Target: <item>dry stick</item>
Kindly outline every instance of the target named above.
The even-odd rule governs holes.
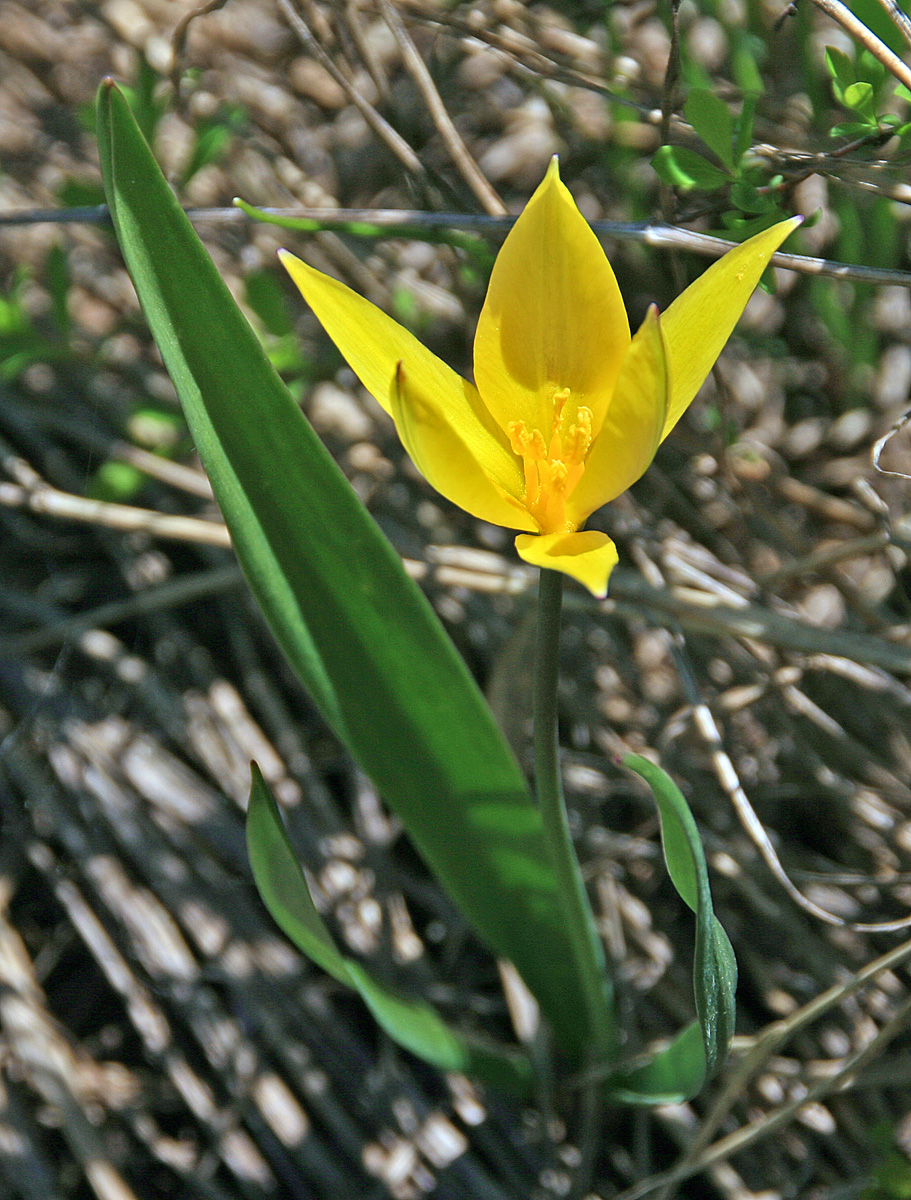
[[[860,932],[880,933],[897,931],[911,927],[911,916],[887,922],[863,923],[848,921],[826,910],[805,896],[791,880],[782,865],[773,844],[747,796],[742,786],[730,757],[724,749],[720,733],[711,711],[703,701],[693,705],[692,712],[695,728],[710,748],[715,774],[731,803],[741,825],[756,847],[770,871],[791,899],[802,909],[826,923]],[[791,695],[797,689],[787,688]]]
[[[760,1141],[791,1121],[801,1109],[845,1084],[905,1028],[911,1005],[909,997],[870,1042],[842,1065],[838,1071],[809,1087],[805,1095],[740,1128],[698,1153],[691,1148],[675,1167],[642,1181],[616,1196],[613,1200],[638,1200],[659,1188],[663,1197],[676,1185]],[[746,1082],[762,1064],[794,1030],[788,1029],[781,1038],[779,1028],[782,1022],[771,1027],[753,1049],[757,1052],[755,1064],[751,1059],[742,1081],[739,1073],[724,1092],[706,1122],[711,1134],[736,1100]],[[795,1015],[797,1029],[806,1023],[804,1013],[812,1010],[811,1020],[841,998],[832,994],[841,988],[833,988]],[[859,974],[868,977],[904,960],[911,954],[911,943],[906,943]],[[846,996],[857,990],[852,979],[845,987]],[[703,1145],[701,1131],[696,1140]],[[883,967],[884,959],[892,960]]]
[[[564,83],[597,93],[621,105],[637,112],[645,123],[658,125],[662,115],[659,109],[641,103],[613,90],[605,84],[603,76],[582,71],[574,67],[567,56],[553,57],[543,52],[539,44],[502,26],[496,29],[478,28],[456,12],[445,12],[439,9],[427,10],[413,0],[399,0],[400,6],[407,9],[412,20],[442,32],[451,37],[464,39],[473,44],[482,42],[506,59],[512,68],[517,68],[535,79]],[[677,127],[692,129],[676,117],[671,117]]]
[[[505,216],[508,210],[477,165],[456,128],[421,56],[418,52],[401,18],[389,0],[378,0],[380,10],[398,45],[405,66],[422,96],[434,123],[450,155],[467,183],[488,214],[495,216]]]
[[[128,532],[142,532],[154,537],[230,548],[231,543],[227,528],[222,522],[184,516],[164,514],[137,507],[96,500],[61,491],[49,485],[34,473],[22,459],[18,462],[27,470],[20,470],[16,483],[0,482],[0,506],[23,509],[64,519],[73,520]]]
[[[402,137],[355,88],[351,82],[338,68],[332,59],[311,32],[305,21],[292,5],[291,0],[277,0],[279,7],[289,24],[304,46],[325,69],[345,92],[351,103],[355,105],[373,131],[398,159],[407,170],[416,175],[424,175],[425,171],[418,155]]]
[[[265,208],[260,211],[267,216],[318,223],[325,226],[366,224],[389,230],[389,236],[414,236],[414,229],[464,229],[482,232],[489,230],[506,234],[514,222],[514,217],[497,217],[479,214],[431,213],[419,210],[377,209],[323,209],[300,206],[292,208]],[[677,248],[710,258],[719,258],[739,244],[705,234],[666,225],[597,220],[590,223],[595,232],[616,241],[641,243],[660,249]],[[804,274],[879,285],[893,285],[911,289],[911,272],[872,267],[777,251],[770,260],[770,265]],[[110,222],[106,206],[89,206],[80,208],[32,210],[0,214],[0,227],[49,223],[57,224],[76,223],[96,224]],[[185,210],[189,218],[196,223],[238,223],[251,219],[237,207],[225,208],[190,208]]]
[[[742,827],[758,850],[767,866],[786,893],[799,907],[826,923],[863,932],[894,932],[911,926],[911,916],[890,922],[870,923],[849,922],[816,904],[800,891],[783,868],[774,846],[744,790],[732,761],[725,749],[719,729],[708,706],[701,698],[688,663],[682,631],[664,630],[664,634],[678,667],[678,672],[690,702],[695,730],[709,748],[716,778],[729,799]],[[655,589],[668,588],[663,574],[641,545],[634,543],[632,548],[637,564]]]
[[[854,662],[879,667],[893,674],[911,675],[911,648],[877,636],[838,630],[825,630],[756,604],[745,603],[737,607],[709,600],[704,593],[683,587],[653,587],[631,572],[616,570],[611,579],[611,597],[599,604],[590,597],[569,593],[566,608],[592,612],[596,607],[606,616],[641,616],[643,609],[675,620],[686,630],[714,636],[752,639],[799,653],[832,655]],[[226,546],[231,543],[226,527],[218,522],[189,517],[167,516],[152,511],[89,500],[53,489],[42,480],[44,494],[53,493],[52,504],[30,503],[21,484],[0,484],[0,504],[49,512],[64,519],[75,519],[179,540]],[[498,555],[457,546],[429,547],[427,551],[429,562],[403,558],[404,569],[417,581],[433,581],[440,586],[459,586],[487,594],[521,595],[530,590],[535,571],[518,564],[509,563]],[[67,638],[72,631],[68,624],[0,642],[0,653],[22,652],[36,637],[44,648]],[[106,607],[73,619],[81,630],[111,621]],[[8,469],[8,462],[0,458],[0,464]]]
[[[190,25],[198,18],[224,7],[228,0],[206,0],[183,16],[174,29],[171,39],[171,49],[172,65],[170,80],[175,97],[179,96],[180,90],[180,79],[183,59]]]
[[[97,1200],[136,1200],[136,1196],[112,1162],[101,1133],[86,1115],[86,1105],[81,1094],[80,1055],[68,1035],[52,1017],[43,992],[38,983],[33,961],[6,911],[0,911],[0,1023],[10,1065],[21,1072],[42,1101],[57,1113],[63,1135],[74,1158],[78,1161]]]
[[[900,32],[908,45],[911,47],[911,19],[898,5],[894,0],[880,0],[881,5]]]
[[[884,530],[866,536],[823,548],[786,564],[772,572],[757,577],[757,583],[764,589],[770,589],[788,579],[810,573],[822,571],[846,560],[863,555],[869,555],[886,548],[890,543],[891,539],[888,531]]]
[[[894,970],[911,958],[911,941],[907,941],[869,964],[857,972],[847,982],[834,985],[789,1016],[773,1023],[751,1040],[752,1044],[744,1058],[735,1068],[709,1112],[700,1124],[696,1137],[675,1169],[679,1169],[692,1163],[709,1143],[716,1130],[721,1126],[751,1080],[784,1044],[830,1009],[848,998],[882,972]]]
[[[152,612],[174,609],[189,603],[240,587],[244,581],[239,566],[233,564],[178,577],[163,584],[148,588],[122,601],[113,601],[81,613],[63,617],[52,625],[12,637],[0,639],[0,658],[20,658],[61,644],[67,641]]]
[[[901,478],[906,480],[911,478],[906,472],[897,471],[884,468],[880,465],[880,458],[887,443],[911,421],[911,412],[907,412],[896,421],[884,435],[877,440],[872,449],[871,456],[873,467],[878,473]]]
[[[345,20],[353,42],[361,56],[376,87],[378,95],[385,99],[389,93],[389,82],[383,62],[377,53],[373,42],[366,36],[361,19],[359,0],[346,0],[344,11]]]
[[[888,47],[839,0],[812,0],[816,5],[856,39],[907,88],[911,91],[911,68]]]

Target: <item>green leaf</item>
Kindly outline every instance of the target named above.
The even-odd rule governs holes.
[[[857,79],[854,63],[851,57],[841,49],[828,45],[825,49],[825,60],[827,68],[832,79],[837,98],[841,100],[841,94]]]
[[[753,123],[759,96],[759,92],[751,92],[744,95],[740,114],[737,121],[735,139],[735,165],[739,165],[743,157],[752,145]]]
[[[584,1058],[589,1036],[583,988],[537,808],[482,695],[430,607],[277,376],[164,179],[116,87],[106,82],[98,98],[99,150],[105,187],[120,246],[229,528],[241,565],[274,633],[325,718],[400,817],[419,852],[493,951],[515,963],[554,1031],[557,1045],[576,1060]]]
[[[661,181],[685,192],[696,189],[703,190],[714,190],[727,185],[730,181],[729,174],[708,161],[704,156],[688,148],[679,146],[663,145],[653,157],[652,164]]]
[[[450,229],[419,226],[409,226],[405,223],[393,226],[356,220],[320,219],[295,217],[260,209],[237,197],[232,203],[251,218],[261,222],[300,232],[338,231],[353,237],[383,239],[405,237],[433,244],[445,244],[461,250],[482,270],[485,277],[489,276],[494,256],[487,241],[478,235]]]
[[[843,93],[843,102],[846,106],[872,122],[875,122],[875,95],[873,86],[869,82],[858,81],[848,86]]]
[[[282,337],[292,332],[293,324],[289,310],[285,302],[285,294],[273,275],[263,269],[249,273],[245,278],[244,286],[246,301],[262,322],[267,331],[277,337]]]
[[[730,44],[730,56],[732,77],[737,87],[744,96],[762,94],[766,89],[761,69],[768,56],[768,45],[767,40],[746,29],[727,27],[727,33]]]
[[[291,846],[276,803],[257,766],[254,763],[246,827],[249,856],[256,886],[273,919],[304,954],[339,982],[359,992],[380,1026],[404,1048],[444,1071],[460,1071],[505,1090],[524,1095],[529,1091],[532,1075],[530,1061],[520,1050],[498,1045],[492,1041],[452,1030],[433,1007],[422,1000],[406,997],[374,979],[364,967],[341,954],[313,902],[307,882]]]
[[[780,208],[779,199],[776,194],[765,190],[761,191],[752,183],[741,180],[733,185],[730,195],[731,203],[737,207],[743,213],[751,215],[758,215],[773,212],[777,214]],[[768,187],[764,183],[763,188]]]
[[[707,867],[696,823],[680,790],[661,768],[640,756],[627,755],[622,764],[640,775],[648,784],[658,805],[665,861],[675,889],[696,916],[694,988],[698,1021],[688,1027],[648,1063],[610,1078],[608,1094],[631,1103],[677,1103],[692,1097],[722,1062],[735,1027],[736,962],[731,944],[713,911]]]
[[[59,242],[55,242],[48,253],[45,263],[45,276],[52,303],[52,309],[54,320],[61,337],[65,340],[69,337],[72,325],[68,305],[68,300],[71,283],[71,278],[67,256],[65,251]]]
[[[733,170],[733,138],[734,126],[732,116],[726,104],[714,93],[706,89],[693,89],[688,95],[684,108],[684,116],[704,142],[729,169]]]
[[[832,127],[829,134],[830,137],[845,137],[855,139],[859,137],[868,136],[877,129],[877,126],[873,125],[866,121],[848,121]]]

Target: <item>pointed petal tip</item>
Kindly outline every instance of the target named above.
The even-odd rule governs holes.
[[[543,535],[519,534],[514,542],[520,558],[532,565],[566,574],[580,583],[598,599],[606,597],[609,577],[618,560],[617,548],[608,536],[598,531],[578,532]]]

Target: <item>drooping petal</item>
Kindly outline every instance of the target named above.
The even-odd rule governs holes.
[[[669,355],[671,375],[671,398],[662,438],[668,435],[697,393],[731,334],[772,255],[791,232],[800,224],[801,218],[797,217],[778,223],[731,250],[712,265],[672,303],[661,319]]]
[[[618,560],[617,550],[611,539],[601,532],[591,530],[571,533],[560,533],[536,536],[527,534],[518,535],[515,542],[517,552],[524,561],[532,565],[558,571],[577,580],[598,598],[606,596],[609,577]]]
[[[362,384],[393,417],[393,391],[399,362],[403,363],[410,390],[421,399],[423,413],[436,409],[438,427],[456,429],[464,446],[507,491],[520,494],[522,473],[505,437],[485,409],[475,387],[462,378],[387,314],[340,282],[312,268],[288,252],[280,250],[279,257],[306,300]],[[521,527],[513,520],[512,527]]]
[[[586,457],[584,474],[567,500],[567,516],[577,525],[581,524],[593,511],[617,497],[641,477],[651,462],[659,444],[667,414],[670,386],[667,352],[657,307],[653,305],[631,342],[601,429]]]
[[[555,158],[542,182],[515,223],[497,257],[477,329],[474,350],[475,381],[487,407],[504,430],[510,422],[523,421],[529,430],[539,430],[547,442],[551,433],[554,390],[570,389],[572,406],[585,405],[593,411],[593,430],[597,432],[630,339],[628,321],[615,276],[597,239],[561,180]]]
[[[516,458],[500,461],[504,451],[470,410],[455,421],[427,389],[426,380],[411,378],[409,365],[401,363],[392,390],[392,413],[401,440],[418,469],[436,490],[467,512],[491,523],[517,529],[535,529],[535,523],[518,501],[524,483]],[[516,497],[516,503],[510,503],[509,495]],[[473,387],[462,381],[466,390]]]

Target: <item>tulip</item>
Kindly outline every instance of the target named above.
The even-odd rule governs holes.
[[[771,256],[800,220],[785,220],[727,252],[660,314],[654,304],[633,337],[617,281],[601,246],[561,179],[555,157],[544,179],[513,226],[496,259],[474,340],[474,384],[462,378],[384,312],[340,283],[282,250],[281,258],[300,291],[365,388],[392,417],[405,448],[429,483],[452,502],[484,521],[517,530],[516,549],[523,561],[571,576],[602,598],[618,556],[614,543],[605,533],[582,529],[589,516],[635,483],[695,396],[723,348]]]

